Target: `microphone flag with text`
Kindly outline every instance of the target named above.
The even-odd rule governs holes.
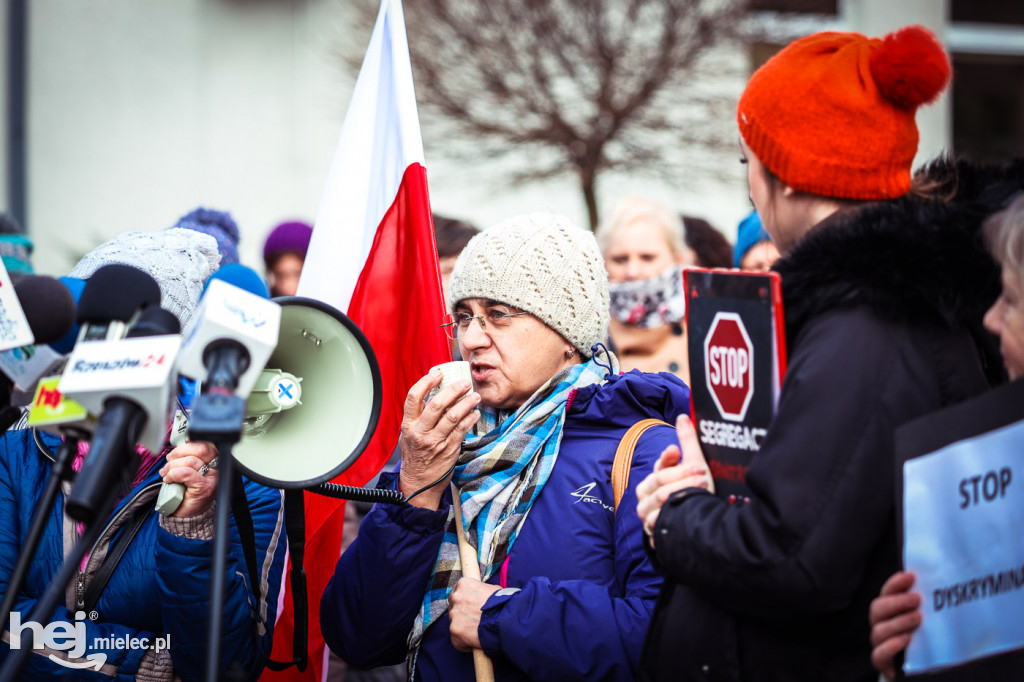
[[[89,523],[103,512],[103,503],[112,488],[126,487],[138,464],[134,444],[139,443],[151,451],[160,452],[169,418],[176,357],[181,346],[180,326],[176,317],[159,307],[159,287],[149,275],[129,266],[111,265],[98,270],[87,283],[79,303],[80,340],[69,357],[57,390],[90,412],[98,415],[89,452],[65,506],[70,517]]]
[[[196,397],[189,419],[189,439],[221,443],[226,438],[235,443],[241,435],[245,414],[245,399],[256,383],[277,342],[281,319],[280,306],[262,296],[230,283],[228,279],[245,276],[242,268],[225,273],[223,268],[210,278],[194,318],[194,325],[183,345],[177,368],[181,375],[201,381],[202,393]],[[172,514],[183,501],[185,489],[180,483],[162,485],[157,502],[157,510],[164,515]]]

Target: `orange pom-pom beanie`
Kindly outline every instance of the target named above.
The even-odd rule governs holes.
[[[760,161],[786,184],[800,191],[833,198],[869,200],[897,198],[909,191],[911,166],[919,141],[915,118],[917,106],[934,101],[947,85],[951,74],[948,57],[933,34],[921,26],[910,26],[881,38],[869,38],[857,33],[822,32],[792,42],[753,74],[739,102],[737,116],[741,136]]]

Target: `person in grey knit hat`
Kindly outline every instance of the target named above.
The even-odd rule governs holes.
[[[321,603],[321,624],[328,645],[350,664],[363,668],[395,663],[396,652],[407,651],[417,680],[473,681],[473,649],[501,661],[500,679],[631,679],[660,581],[643,550],[641,520],[633,513],[634,485],[650,470],[661,451],[677,441],[672,427],[655,425],[621,459],[616,450],[630,426],[669,421],[688,409],[689,389],[671,374],[619,373],[618,361],[603,345],[610,319],[607,274],[594,236],[560,215],[542,212],[512,217],[476,235],[457,258],[448,288],[449,319],[444,326],[467,362],[471,380],[449,378],[433,397],[427,395],[442,383],[442,371],[436,368],[409,389],[399,442],[402,457],[399,473],[381,476],[381,485],[403,491],[408,503],[397,507],[374,506],[342,559]],[[460,545],[476,556],[480,578],[462,572]],[[465,540],[459,538],[451,490],[458,494]],[[629,512],[615,514],[620,497]]]
[[[88,253],[69,273],[70,277],[85,279],[102,266],[115,263],[135,267],[151,275],[159,284],[161,291],[161,305],[178,317],[183,330],[187,330],[188,324],[201,296],[205,282],[218,268],[221,258],[216,240],[210,235],[190,229],[172,228],[157,232],[123,232]]]
[[[591,357],[591,347],[607,338],[609,319],[608,279],[597,243],[592,233],[581,230],[564,216],[548,213],[535,213],[507,220],[474,237],[461,254],[451,275],[448,305],[452,311],[461,300],[475,298],[497,300],[531,313],[569,341],[584,358]]]

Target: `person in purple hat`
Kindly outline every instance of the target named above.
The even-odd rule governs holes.
[[[312,227],[307,223],[299,221],[289,221],[277,225],[270,233],[265,241],[263,253],[266,268],[267,282],[272,297],[285,296],[295,296],[312,232]]]

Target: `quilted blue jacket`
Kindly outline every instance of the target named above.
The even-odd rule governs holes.
[[[85,652],[68,661],[67,651],[35,650],[28,658],[19,680],[79,679],[86,680],[134,680],[146,650],[125,645],[130,637],[155,647],[157,637],[163,637],[168,647],[157,665],[167,677],[173,664],[173,674],[184,680],[202,679],[206,661],[206,626],[208,610],[212,542],[175,535],[160,526],[157,513],[152,509],[161,479],[157,473],[165,460],[161,457],[145,478],[119,501],[85,567],[67,588],[65,603],[60,604],[50,622],[64,621],[85,629]],[[269,655],[285,551],[282,493],[246,480],[245,488],[255,528],[257,561],[262,585],[258,602],[251,588],[240,542],[233,521],[225,599],[221,666],[241,670],[247,679],[256,679],[263,666],[263,655]],[[59,439],[41,434],[43,449],[35,442],[32,430],[9,430],[0,440],[0,591],[5,591],[24,537],[49,475]],[[15,609],[23,622],[62,565],[64,557],[78,537],[77,525],[62,514],[67,488],[54,507]],[[151,510],[88,618],[76,618],[78,590],[87,588],[113,540],[117,540],[134,508],[146,504]],[[0,665],[7,659],[11,649],[5,640],[0,646]],[[22,646],[32,643],[32,634],[26,630],[21,633]],[[90,657],[104,663],[85,670]]]
[[[689,412],[689,389],[672,375],[631,372],[577,391],[568,411],[558,458],[548,482],[533,506],[510,552],[505,584],[520,591],[492,596],[484,607],[479,633],[482,645],[494,662],[498,680],[633,680],[660,583],[645,553],[634,487],[651,471],[663,448],[677,442],[674,429],[664,425],[647,431],[636,446],[629,482],[617,514],[613,512],[613,493],[610,478],[616,447],[627,429],[639,420],[653,417],[673,423],[677,414]],[[377,505],[365,518],[358,537],[342,556],[321,603],[321,624],[328,645],[350,664],[363,668],[402,662],[406,656],[406,641],[421,603],[442,538],[450,498],[437,511],[401,506]],[[472,655],[455,650],[450,641],[448,617],[443,616],[426,631],[416,662],[415,680],[470,681],[474,679]],[[394,476],[383,479],[383,486],[394,485]],[[500,572],[488,582],[500,584]]]

